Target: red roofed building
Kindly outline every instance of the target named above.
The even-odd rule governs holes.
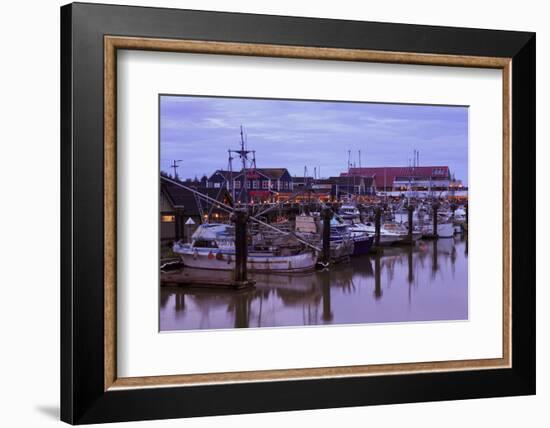
[[[415,189],[439,189],[447,188],[451,181],[451,174],[448,166],[419,166],[417,167],[373,167],[351,168],[347,171],[340,174],[341,177],[372,177],[374,182],[374,187],[380,191],[394,191],[405,190],[410,182]]]

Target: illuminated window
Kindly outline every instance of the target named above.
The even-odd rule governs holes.
[[[267,180],[263,180],[262,183],[262,188],[264,189],[268,189],[269,187],[269,181]]]
[[[161,218],[161,222],[166,223],[171,223],[175,221],[175,216],[173,215],[162,215]]]
[[[259,182],[258,180],[254,180],[253,183],[253,187],[254,189],[258,189],[259,187]]]

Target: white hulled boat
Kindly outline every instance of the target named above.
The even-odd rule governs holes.
[[[210,223],[201,225],[192,236],[192,242],[188,244],[180,242],[174,243],[173,252],[179,255],[184,265],[193,268],[216,270],[235,270],[235,239],[234,227],[226,224]],[[314,269],[317,259],[315,252],[306,250],[294,253],[280,254],[276,251],[262,252],[249,249],[247,259],[247,269],[252,272],[279,272],[283,273],[302,272]]]

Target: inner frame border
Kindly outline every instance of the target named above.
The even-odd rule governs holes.
[[[104,40],[104,362],[104,390],[203,385],[273,381],[368,376],[506,368],[512,367],[511,343],[512,339],[511,294],[512,211],[511,200],[512,173],[511,168],[511,96],[512,58],[410,53],[353,49],[346,49],[259,44],[113,36],[105,35]],[[117,172],[116,168],[117,90],[117,49],[192,53],[348,61],[502,69],[503,86],[503,289],[503,358],[371,365],[362,365],[314,368],[272,370],[117,378],[116,355],[117,328],[116,313],[116,195]]]

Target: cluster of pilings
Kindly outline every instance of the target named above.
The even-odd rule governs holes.
[[[249,208],[236,208],[232,214],[231,219],[235,226],[235,248],[236,252],[235,259],[234,281],[233,285],[237,288],[242,288],[254,285],[248,278],[247,266],[248,252],[248,230],[247,226],[250,216],[250,212]],[[322,247],[319,259],[319,264],[324,267],[328,267],[331,262],[330,240],[331,234],[331,221],[334,216],[334,207],[329,205],[321,209],[321,216],[323,227],[321,235],[322,239]],[[374,208],[374,222],[375,226],[374,249],[375,253],[381,253],[380,239],[381,231],[382,215],[384,207],[379,205]],[[407,206],[408,222],[408,238],[400,243],[414,245],[413,232],[414,228],[413,215],[415,209],[415,205],[410,204]],[[437,227],[438,229],[438,211],[441,205],[437,202],[432,203],[432,228],[433,234],[432,238],[438,239]],[[466,204],[466,224],[468,220],[468,209]],[[453,217],[456,206],[452,206]]]

